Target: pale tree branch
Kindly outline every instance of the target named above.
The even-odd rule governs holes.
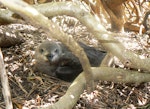
[[[45,31],[48,35],[49,36],[53,37],[59,40],[65,44],[65,45],[69,47],[69,48],[79,59],[82,65],[84,72],[85,70],[85,74],[86,80],[88,85],[92,87],[93,85],[92,75],[90,66],[89,61],[84,51],[72,37],[66,34],[62,31],[60,29],[57,25],[49,20],[48,19],[48,18],[44,16],[31,6],[24,2],[19,0],[15,0],[7,1],[0,0],[0,1],[3,5],[7,7],[11,10],[23,17],[26,21],[30,22],[31,24],[41,28]],[[71,7],[69,6],[74,4],[68,4],[68,7]],[[84,14],[83,12],[82,14]]]
[[[2,90],[5,102],[6,106],[6,109],[13,109],[11,98],[10,90],[9,85],[8,79],[4,64],[3,57],[1,50],[0,48],[0,72],[1,76]]]
[[[113,36],[116,34],[108,32],[110,33],[108,33],[105,29],[90,13],[86,12],[77,5],[73,3],[67,2],[62,2],[58,3],[51,3],[43,4],[35,6],[36,9],[43,14],[48,17],[59,15],[67,15],[72,16],[78,18],[81,23],[85,25],[94,36],[97,37],[106,50],[112,53],[113,55],[118,57],[123,64],[129,67],[145,70],[150,71],[149,67],[150,63],[150,59],[142,59],[137,55],[128,50],[126,50],[124,46],[118,41],[113,38]]]
[[[144,73],[140,73],[136,71],[125,70],[123,69],[114,68],[102,67],[98,67],[100,68],[93,67],[92,70],[93,75],[93,79],[96,80],[109,81],[123,83],[135,83],[150,82],[150,74]],[[74,81],[70,86],[65,95],[60,98],[58,102],[51,106],[49,106],[45,108],[42,107],[42,109],[72,109],[73,107],[76,103],[81,93],[83,93],[84,89],[85,89],[86,81],[84,76],[82,72]]]
[[[76,3],[66,2],[60,2],[56,3],[52,3],[42,4],[34,7],[43,14],[48,17],[59,15],[67,15],[75,17],[83,24],[87,27],[90,32],[100,41],[103,46],[107,51],[112,53],[115,57],[116,55],[124,65],[129,67],[134,68],[150,71],[149,66],[150,68],[150,59],[142,59],[137,55],[130,51],[125,48],[119,41],[115,40],[113,36],[114,36],[117,34],[106,31],[106,30],[99,22],[96,18],[89,13],[90,12],[85,11],[83,7],[75,4]]]

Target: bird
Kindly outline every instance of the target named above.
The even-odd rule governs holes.
[[[66,46],[62,43],[58,41],[51,41],[47,40],[45,41],[39,45],[35,51],[35,59],[36,61],[35,66],[36,70],[40,71],[40,72],[48,74],[48,75],[56,77],[65,81],[70,82],[74,80],[83,70],[82,66],[78,58],[69,50],[67,46]],[[103,59],[107,53],[106,51],[99,50],[89,46],[81,42],[78,42],[78,44],[82,47],[88,58],[91,66],[94,67],[99,67]]]

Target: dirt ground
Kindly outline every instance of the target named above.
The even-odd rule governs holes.
[[[10,29],[12,30],[10,34],[18,35],[25,40],[22,44],[13,46],[8,48],[2,48],[2,52],[4,56],[4,60],[9,79],[9,81],[14,108],[14,109],[18,109],[25,108],[29,109],[33,108],[37,106],[46,105],[52,104],[58,101],[60,97],[64,95],[67,89],[71,83],[68,83],[53,77],[51,77],[45,74],[41,74],[40,72],[33,72],[34,60],[34,50],[40,43],[48,38],[46,34],[41,30],[27,24],[12,24],[10,25],[0,26],[0,30],[6,29],[4,30]],[[150,109],[150,82],[146,83],[136,84],[132,84],[116,83],[105,81],[95,81],[96,85],[95,90],[91,94],[87,94],[86,91],[82,94],[76,105],[73,109],[89,109],[89,107],[92,109],[146,109]],[[100,44],[92,35],[88,30],[75,19],[63,16],[59,17],[53,18],[54,22],[55,20],[65,32],[73,36],[77,40],[79,40],[91,46],[93,46],[99,49],[103,49]],[[149,36],[145,35],[139,35],[133,32],[124,33],[127,37],[123,37],[115,36],[118,39],[125,45],[125,47],[144,57],[149,57],[150,51],[150,40]],[[1,90],[0,93],[0,108],[5,109],[4,99]],[[118,61],[114,63],[120,67],[122,66]]]

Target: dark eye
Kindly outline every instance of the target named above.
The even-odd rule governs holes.
[[[58,49],[54,49],[56,50],[53,52],[58,53]]]
[[[41,49],[39,50],[41,54],[42,53],[44,52],[44,49]]]

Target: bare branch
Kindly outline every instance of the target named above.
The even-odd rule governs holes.
[[[3,58],[3,56],[0,48],[0,72],[1,76],[2,90],[5,102],[6,106],[6,109],[13,109],[11,98],[10,90],[9,86],[8,79],[5,68]]]
[[[139,56],[128,50],[126,50],[126,49],[119,41],[115,40],[113,36],[116,35],[116,34],[108,32],[99,22],[98,20],[88,12],[87,12],[82,8],[74,3],[67,2],[60,2],[58,3],[52,3],[42,4],[34,7],[38,10],[38,11],[49,17],[59,15],[67,15],[72,16],[78,18],[81,23],[85,25],[88,29],[101,43],[105,49],[113,54],[113,55],[118,57],[123,64],[129,67],[150,71],[149,67],[150,65],[150,59],[141,59]]]
[[[0,24],[5,24],[14,23],[18,22],[19,19],[14,18],[13,15],[14,13],[7,9],[0,9]]]
[[[105,67],[102,67],[98,68],[94,67],[92,69],[93,76],[94,78],[92,79],[96,80],[109,81],[125,83],[135,83],[150,82],[150,74],[142,73],[136,72],[138,71],[133,71],[121,69]],[[74,81],[69,88],[64,96],[61,97],[58,102],[57,101],[54,105],[46,107],[41,109],[72,109],[73,107],[76,103],[81,93],[83,93],[84,89],[85,89],[86,81],[83,74],[85,73],[81,73]],[[67,104],[64,104],[65,103]]]
[[[72,37],[66,34],[62,31],[60,30],[58,26],[49,20],[48,19],[48,18],[44,16],[31,6],[24,2],[19,0],[15,0],[7,1],[0,0],[3,4],[4,5],[24,18],[24,19],[32,24],[37,26],[43,29],[48,35],[53,37],[59,40],[65,44],[65,45],[69,47],[69,48],[79,59],[82,65],[84,72],[85,70],[85,75],[87,82],[91,87],[93,86],[92,77],[93,77],[91,71],[90,65],[87,57],[84,51]],[[67,7],[73,7],[71,6],[75,4],[67,4]],[[87,14],[85,13],[79,13],[82,15]]]

